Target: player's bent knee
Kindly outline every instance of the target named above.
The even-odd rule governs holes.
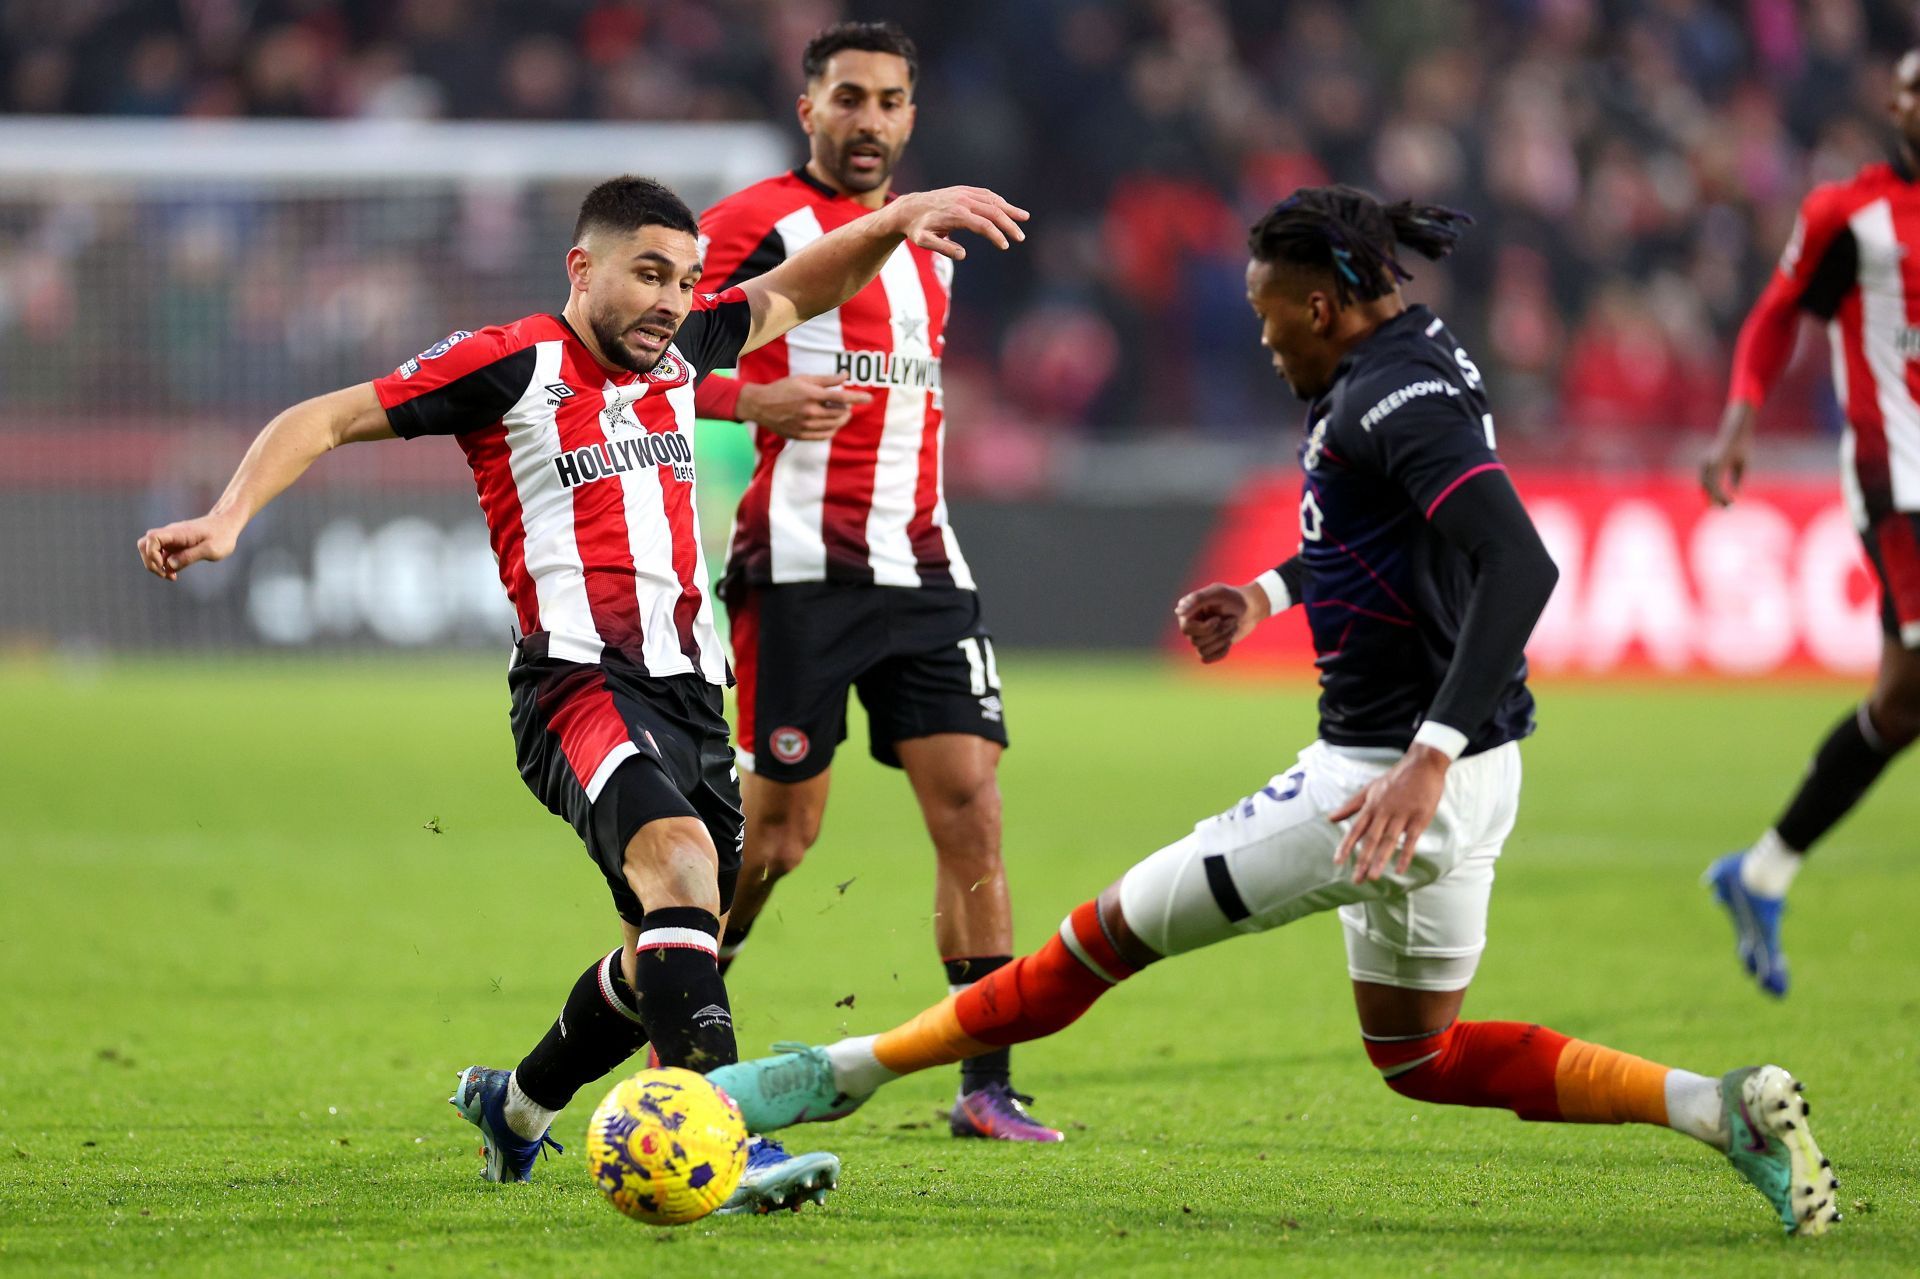
[[[1127,919],[1121,901],[1121,880],[1116,880],[1096,898],[1096,920],[1105,936],[1109,939],[1119,957],[1136,971],[1158,961],[1164,957],[1138,936]]]
[[[757,869],[758,877],[765,880],[777,880],[797,870],[802,863],[813,841],[801,838],[798,832],[788,828],[762,828],[749,840],[748,859]]]
[[[998,831],[1001,822],[1002,804],[997,783],[991,774],[970,783],[944,787],[926,798],[929,819],[943,827],[984,834]]]
[[[1868,711],[1873,728],[1885,745],[1894,750],[1902,750],[1920,738],[1920,692],[1903,692],[1876,696],[1870,701]]]
[[[646,911],[676,906],[695,906],[718,915],[720,908],[717,854],[703,824],[693,818],[665,818],[648,823],[626,844],[622,871],[630,887]]]

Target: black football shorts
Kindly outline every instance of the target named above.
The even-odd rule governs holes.
[[[517,661],[510,672],[511,718],[520,773],[535,796],[572,825],[605,876],[620,918],[639,926],[644,910],[622,873],[626,845],[646,823],[666,817],[693,817],[704,823],[717,852],[721,912],[730,906],[740,866],[744,822],[720,688],[693,674],[651,678],[619,663],[584,664],[542,658]]]
[[[954,588],[915,588],[829,583],[797,583],[768,586],[740,585],[729,591],[729,612],[738,698],[736,731],[743,767],[774,782],[799,782],[827,770],[838,744],[845,740],[848,688],[856,689],[869,718],[870,754],[885,765],[900,767],[896,742],[936,734],[965,732],[1006,746],[1008,741],[993,641],[983,625],[977,592]]]

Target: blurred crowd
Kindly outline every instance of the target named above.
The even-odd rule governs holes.
[[[1507,446],[1600,461],[1668,461],[1680,433],[1712,427],[1733,335],[1784,241],[1804,190],[1883,156],[1891,61],[1916,37],[1911,5],[1842,0],[904,0],[883,4],[813,0],[9,0],[0,10],[0,102],[10,114],[770,121],[789,127],[805,39],[841,16],[899,20],[922,48],[919,126],[899,179],[907,187],[962,181],[993,185],[1035,212],[1035,238],[1020,254],[974,254],[961,270],[948,376],[955,406],[986,439],[1036,433],[1250,435],[1293,420],[1243,303],[1244,225],[1297,185],[1335,180],[1466,209],[1479,221],[1448,264],[1413,263],[1413,292],[1445,313],[1489,374]],[[360,226],[331,237],[283,227],[253,274],[225,255],[233,213],[174,208],[153,297],[115,322],[157,326],[172,357],[151,394],[184,403],[219,393],[231,362],[289,361],[301,343],[375,333],[384,362],[447,314],[459,271],[422,268],[429,246]],[[108,268],[60,246],[100,242],[21,226],[0,212],[0,376],[20,395],[50,375],[40,354],[84,306],[83,279]],[[1836,422],[1816,343],[1806,342],[1767,419],[1773,429],[1818,436]],[[326,254],[295,269],[280,257]]]

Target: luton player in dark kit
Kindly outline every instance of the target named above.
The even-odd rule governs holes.
[[[871,284],[844,303],[742,359],[738,379],[712,378],[697,393],[702,414],[754,423],[757,463],[734,520],[724,586],[739,689],[736,719],[746,823],[741,883],[721,949],[723,969],[746,940],[780,879],[798,868],[823,827],[835,750],[845,736],[848,695],[856,691],[867,713],[870,754],[904,771],[922,813],[934,851],[934,936],[950,992],[1012,960],[1012,921],[1001,842],[997,764],[1008,736],[996,657],[972,576],[947,514],[943,480],[944,408],[940,379],[955,263],[913,245],[902,245]],[[758,276],[829,231],[888,203],[895,165],[913,130],[918,62],[913,42],[894,24],[847,22],[820,31],[805,47],[799,117],[810,144],[807,163],[731,194],[701,216],[708,275],[717,287]],[[1012,1085],[1008,1052],[995,1049],[965,1063],[948,1125],[954,1136],[1056,1142],[1062,1133],[1035,1121]]]
[[[1407,203],[1385,207],[1356,189],[1303,189],[1252,228],[1247,293],[1278,371],[1308,405],[1300,459],[1299,553],[1249,584],[1212,584],[1178,601],[1176,618],[1204,662],[1220,661],[1266,617],[1298,604],[1308,612],[1321,677],[1319,738],[1251,795],[1143,860],[1069,915],[1046,945],[891,1031],[724,1068],[712,1075],[761,1126],[846,1113],[899,1075],[1063,1029],[1107,991],[1156,961],[1330,910],[1339,912],[1364,1050],[1391,1090],[1419,1101],[1506,1109],[1529,1121],[1665,1125],[1720,1150],[1767,1198],[1789,1231],[1811,1236],[1837,1220],[1834,1177],[1813,1141],[1798,1084],[1779,1066],[1745,1067],[1717,1079],[1658,1064],[1534,1024],[1459,1018],[1483,949],[1496,862],[1518,813],[1521,741],[1534,727],[1523,648],[1558,576],[1499,459],[1481,372],[1435,314],[1401,299],[1397,244],[1436,258],[1452,248],[1462,215]]]
[[[468,1067],[450,1100],[484,1135],[489,1180],[527,1181],[554,1117],[582,1087],[619,1066],[651,1040],[665,1065],[710,1069],[737,1056],[728,998],[715,953],[737,873],[741,815],[721,699],[728,668],[715,628],[695,510],[692,440],[695,385],[710,372],[842,302],[872,280],[902,242],[960,257],[953,235],[965,229],[1007,248],[1025,215],[984,189],[956,188],[905,197],[822,238],[772,271],[737,287],[704,292],[695,218],[673,191],[644,178],[605,182],[585,197],[565,263],[571,291],[564,312],[451,335],[384,377],[295,405],[264,428],[210,513],[146,532],[137,548],[148,569],[169,581],[194,563],[230,555],[245,524],[324,453],[345,443],[438,434],[454,436],[468,460],[516,627],[511,716],[520,773],[537,797],[572,824],[608,881],[624,941],[581,973],[553,1027],[513,1071]],[[739,1190],[720,1211],[765,1211],[825,1195],[839,1168],[832,1155],[786,1156],[774,1142],[756,1142]],[[539,908],[523,886],[497,886],[521,913]]]

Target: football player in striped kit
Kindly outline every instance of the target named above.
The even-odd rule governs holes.
[[[1721,507],[1733,503],[1750,458],[1758,408],[1790,358],[1802,313],[1824,320],[1830,340],[1833,384],[1847,422],[1841,445],[1841,483],[1879,585],[1883,638],[1878,673],[1865,700],[1847,712],[1823,740],[1785,809],[1752,845],[1715,860],[1704,878],[1732,920],[1739,959],[1764,992],[1783,998],[1790,979],[1779,932],[1788,889],[1810,849],[1859,802],[1891,761],[1920,735],[1920,252],[1920,48],[1899,60],[1890,111],[1899,139],[1891,160],[1867,166],[1848,181],[1819,186],[1807,195],[1777,270],[1742,327],[1735,349],[1731,384],[1718,438],[1702,467],[1702,486]]]
[[[843,302],[872,280],[903,243],[959,258],[958,231],[977,233],[1004,249],[1021,238],[1025,213],[982,188],[953,188],[906,197],[835,230],[762,277],[722,290],[704,291],[695,218],[676,194],[655,181],[627,176],[598,185],[584,200],[565,262],[570,291],[564,311],[448,336],[384,377],[294,405],[263,429],[210,513],[146,532],[136,548],[148,570],[170,581],[194,563],[229,556],[247,522],[328,450],[352,442],[451,434],[468,460],[518,634],[509,681],[518,769],[536,796],[571,823],[607,878],[624,941],[581,973],[552,1029],[513,1071],[468,1067],[450,1100],[484,1133],[488,1180],[527,1181],[555,1114],[582,1088],[653,1042],[664,1064],[708,1069],[736,1058],[730,1007],[715,953],[737,873],[741,815],[721,697],[728,667],[715,629],[695,511],[692,443],[695,385],[710,372]],[[747,1177],[724,1211],[764,1211],[823,1196],[838,1174],[828,1154],[791,1157],[764,1140],[751,1152]]]
[[[739,952],[779,880],[799,866],[821,831],[835,749],[845,737],[847,695],[856,689],[868,713],[870,754],[907,774],[935,851],[935,939],[950,991],[960,989],[1011,961],[1013,928],[1001,846],[997,762],[1008,738],[997,663],[971,573],[947,516],[942,477],[943,408],[940,378],[953,273],[950,259],[904,243],[865,290],[743,358],[738,379],[712,378],[696,394],[703,415],[754,422],[758,461],[735,518],[724,588],[739,683],[736,722],[747,826],[742,877],[720,950],[723,967]],[[912,41],[892,23],[852,23],[826,28],[805,48],[798,116],[811,150],[806,164],[730,195],[701,217],[708,276],[722,287],[756,277],[835,229],[889,203],[894,166],[913,129],[917,57]],[[1057,1142],[1062,1134],[1032,1119],[1011,1083],[1009,1051],[998,1047],[964,1063],[949,1126],[955,1136]]]

